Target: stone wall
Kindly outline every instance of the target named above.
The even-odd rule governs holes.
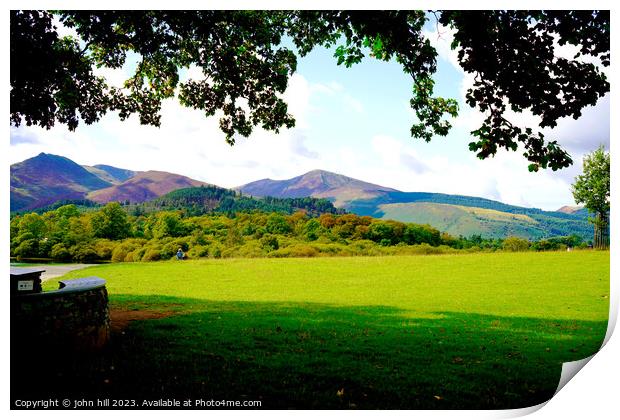
[[[11,297],[11,346],[13,350],[29,352],[64,351],[81,351],[101,348],[109,339],[110,327],[107,291],[104,280],[94,277],[60,282],[61,288],[54,291],[21,295]]]

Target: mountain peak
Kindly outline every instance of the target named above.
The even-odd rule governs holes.
[[[586,209],[582,206],[575,206],[565,205],[567,206],[563,206],[557,210],[555,211],[558,212],[573,215],[588,214],[588,210]]]
[[[317,192],[320,190],[326,190],[343,187],[350,184],[362,182],[346,176],[324,170],[316,169],[291,180],[296,180],[296,184],[299,186],[304,186]]]
[[[321,169],[314,169],[310,171],[302,175],[302,176],[313,175],[319,175],[323,174],[328,175],[339,175],[339,174],[325,170]]]
[[[397,190],[369,183],[332,172],[320,169],[316,169],[296,177],[284,180],[262,179],[236,188],[244,193],[256,196],[271,196],[285,198],[311,197],[320,198],[327,198],[333,200],[335,205],[339,206],[345,201],[356,199],[366,199],[380,196],[388,192]]]
[[[71,162],[77,165],[78,164],[63,156],[46,153],[42,152],[38,154],[38,155],[26,160],[26,161],[39,160],[51,160],[60,161]]]

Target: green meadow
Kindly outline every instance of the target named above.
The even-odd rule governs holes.
[[[515,408],[535,405],[552,397],[558,383],[563,362],[585,358],[599,350],[606,331],[609,305],[610,252],[582,251],[574,252],[505,253],[422,256],[205,260],[107,264],[69,273],[64,278],[99,276],[107,281],[113,327],[111,342],[100,354],[80,357],[47,368],[35,382],[42,392],[100,398],[191,398],[262,401],[262,408],[445,408]],[[113,324],[119,313],[124,317],[122,328]],[[47,282],[46,288],[56,288],[55,282]]]

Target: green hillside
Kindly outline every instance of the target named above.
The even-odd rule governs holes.
[[[585,219],[555,217],[546,212],[527,214],[519,214],[485,208],[448,204],[421,202],[415,203],[402,203],[380,204],[374,216],[389,219],[422,224],[427,224],[456,236],[465,236],[478,235],[491,238],[503,238],[509,236],[516,236],[534,240],[547,237],[575,234],[585,239],[590,239],[592,235],[592,228]]]

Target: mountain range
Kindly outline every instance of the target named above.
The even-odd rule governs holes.
[[[10,211],[29,210],[44,206],[59,200],[84,198],[88,192],[112,186],[111,182],[82,166],[65,157],[42,153],[37,156],[22,162],[10,166]]]
[[[210,184],[180,175],[161,171],[132,171],[107,165],[83,166],[65,157],[42,153],[37,156],[11,166],[10,185],[11,211],[25,211],[47,206],[57,201],[87,199],[101,204],[113,201],[138,203],[151,200],[178,189]]]
[[[544,211],[540,209],[515,206],[484,198],[426,192],[403,192],[323,170],[315,170],[287,180],[262,179],[235,188],[246,195],[258,197],[295,198],[308,197],[329,199],[336,207],[361,215],[430,225],[456,236],[480,235],[484,237],[504,237],[512,235],[533,239],[576,234],[585,239],[592,238],[592,229],[587,220],[587,211],[581,208],[566,206],[554,212]],[[180,175],[159,171],[133,171],[106,165],[82,166],[64,157],[42,153],[37,156],[11,166],[11,211],[27,211],[46,206],[60,200],[87,199],[101,204],[112,201],[139,203],[155,199],[176,190],[201,186],[217,186]]]

